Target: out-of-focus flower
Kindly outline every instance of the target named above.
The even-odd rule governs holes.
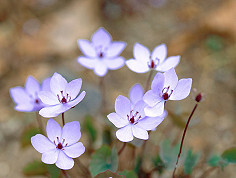
[[[126,64],[130,70],[131,70],[138,73],[145,73],[151,70],[152,69],[158,71],[164,72],[168,70],[177,66],[180,60],[180,56],[173,56],[166,58],[167,54],[167,48],[165,44],[162,44],[156,47],[150,55],[150,53],[149,49],[142,45],[138,43],[135,43],[133,51],[134,59],[130,59],[126,61]]]
[[[141,85],[140,84],[136,84],[130,89],[129,96],[131,104],[131,107],[133,107],[138,101],[143,100],[144,91]]]
[[[31,138],[31,142],[33,146],[38,152],[42,153],[42,157],[41,158],[42,162],[46,163],[47,164],[54,164],[59,168],[65,170],[71,169],[74,165],[74,160],[71,158],[76,158],[83,154],[85,152],[85,148],[81,142],[78,142],[81,137],[80,126],[79,122],[77,121],[66,123],[62,129],[58,123],[52,119],[49,119],[47,123],[46,129],[47,133],[47,137],[41,134],[38,134],[32,137]]]
[[[143,99],[148,105],[144,110],[146,115],[149,116],[154,117],[162,114],[164,110],[164,105],[165,101],[170,100],[181,100],[185,98],[189,95],[191,89],[192,83],[192,79],[190,78],[183,79],[179,80],[173,67],[172,69],[171,69],[164,73],[157,73],[152,82],[151,86],[151,90],[147,91],[144,95]]]
[[[94,33],[92,37],[90,42],[87,40],[83,40],[85,39],[78,40],[78,44],[82,52],[85,56],[82,56],[78,57],[77,61],[83,66],[89,69],[92,69],[96,75],[101,76],[99,77],[105,76],[108,70],[115,70],[120,68],[124,65],[125,61],[123,57],[119,56],[126,46],[125,42],[118,41],[112,42],[112,38],[110,34],[102,27],[101,27]]]
[[[70,81],[72,82],[67,83],[66,79],[61,76],[61,75],[57,73],[53,73],[55,74],[51,77],[50,83],[50,87],[51,91],[43,91],[39,92],[39,97],[43,103],[45,103],[47,106],[43,108],[39,111],[39,114],[44,117],[55,117],[62,113],[63,113],[68,110],[75,106],[80,102],[82,101],[85,96],[86,92],[84,91],[77,97],[80,91],[82,84],[82,80],[81,78]]]
[[[47,86],[50,81],[50,78],[48,78],[43,81],[41,87],[40,85],[36,79],[35,79],[31,76],[29,76],[26,81],[25,86],[25,88],[19,86],[10,89],[10,94],[14,102],[16,103],[15,110],[23,112],[29,112],[38,111],[44,107],[46,106],[39,98],[38,93],[41,91],[45,91],[49,90]]]
[[[129,99],[125,97],[120,95],[121,96],[118,96],[115,102],[115,110],[116,112],[111,113],[107,116],[110,121],[118,128],[121,128],[116,132],[116,136],[120,141],[124,142],[128,142],[132,141],[134,137],[145,140],[149,139],[148,132],[146,131],[155,129],[163,120],[165,118],[155,117],[147,117],[144,112],[144,108],[147,104],[141,100],[136,103],[132,109],[131,103]]]

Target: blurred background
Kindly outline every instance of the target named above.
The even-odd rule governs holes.
[[[181,55],[181,62],[176,68],[179,78],[193,78],[193,87],[206,94],[206,99],[200,105],[193,118],[185,140],[184,147],[191,148],[197,152],[201,152],[200,162],[204,165],[204,161],[210,155],[216,153],[221,154],[225,149],[236,145],[236,123],[235,112],[236,78],[236,1],[232,0],[144,0],[21,0],[0,0],[0,114],[0,178],[25,177],[22,171],[26,164],[35,159],[40,160],[41,155],[30,146],[22,146],[22,135],[29,126],[36,125],[35,113],[21,113],[14,110],[15,105],[9,95],[9,88],[17,86],[23,86],[28,76],[32,75],[40,82],[45,78],[50,76],[56,71],[69,80],[76,78],[83,78],[83,84],[82,88],[87,91],[86,99],[73,110],[69,111],[66,115],[66,121],[78,120],[83,122],[85,115],[89,114],[93,116],[93,120],[96,126],[98,138],[94,147],[98,149],[101,145],[101,132],[102,128],[100,122],[104,124],[105,116],[95,117],[101,106],[101,93],[98,85],[101,79],[91,71],[79,65],[76,61],[77,57],[82,54],[77,45],[77,39],[90,39],[91,35],[101,26],[106,28],[112,36],[114,41],[127,41],[127,46],[122,54],[126,60],[133,57],[133,45],[138,42],[146,46],[151,50],[156,46],[162,43],[166,43],[168,48],[168,56]],[[191,95],[186,100],[167,103],[167,107],[170,112],[178,115],[178,117],[169,115],[150,137],[151,143],[157,146],[163,138],[180,141],[184,124],[195,103]],[[113,112],[115,99],[119,94],[127,96],[131,87],[136,83],[145,85],[148,75],[134,73],[125,66],[117,71],[109,71],[104,80],[108,113]],[[223,172],[219,169],[214,171],[209,177],[232,177],[236,175],[235,166],[227,166]],[[80,157],[87,165],[90,155],[86,153]],[[82,133],[82,143],[87,144],[87,135]],[[162,177],[169,177],[173,171],[166,172]],[[47,119],[43,119],[45,125]],[[111,131],[113,138],[115,133]]]

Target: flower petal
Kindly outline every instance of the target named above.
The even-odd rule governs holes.
[[[101,77],[105,76],[106,72],[107,74],[108,69],[106,65],[101,61],[97,61],[96,64],[95,68],[94,69],[94,73],[99,76]]]
[[[97,55],[96,51],[91,43],[87,40],[78,40],[77,42],[80,49],[85,56],[93,58],[97,56]]]
[[[61,169],[66,170],[67,170],[71,169],[74,165],[74,160],[68,156],[62,151],[60,151],[58,157],[57,161],[56,162],[56,166]]]
[[[157,103],[163,100],[160,96],[161,95],[155,94],[157,93],[152,90],[150,90],[146,92],[143,98],[143,99],[150,107],[154,107]]]
[[[142,118],[145,117],[144,108],[148,105],[142,100],[138,101],[135,105],[134,104],[133,111],[134,116],[136,112],[137,113],[139,117],[140,115]]]
[[[47,118],[53,117],[57,117],[60,114],[70,109],[72,107],[70,106],[69,106],[61,104],[56,104],[58,105],[51,106],[47,106],[41,109],[39,112],[40,115]]]
[[[144,108],[144,113],[145,111],[146,116],[154,117],[159,116],[162,114],[163,114],[164,110],[164,100],[160,102],[153,107],[150,107],[148,106]]]
[[[72,158],[74,158],[78,157],[84,153],[85,152],[85,148],[83,144],[81,142],[77,142],[79,143],[76,143],[70,146],[65,147],[64,150],[63,150],[66,155]]]
[[[168,57],[165,61],[164,59],[163,63],[156,67],[156,70],[164,72],[172,68],[175,68],[178,64],[180,62],[180,58],[182,57],[178,56],[170,56],[172,57]]]
[[[150,52],[148,48],[138,43],[137,42],[134,46],[133,53],[133,55],[135,59],[143,62],[144,63],[148,63],[148,62],[150,59]]]
[[[144,62],[138,60],[132,59],[130,59],[126,61],[126,64],[128,68],[134,72],[139,73],[145,73],[149,71],[151,69],[148,67],[148,63],[145,64]]]
[[[64,77],[63,77],[59,74],[58,73],[54,73],[54,74],[51,79],[50,84],[51,91],[55,94],[56,94],[56,95],[61,93],[61,91],[64,91],[66,87],[67,83],[67,82]]]
[[[15,110],[22,112],[30,112],[34,111],[34,105],[31,103],[25,103],[21,104],[17,104],[19,105],[15,106]]]
[[[85,90],[84,92],[83,90],[78,97],[72,101],[69,102],[64,105],[69,108],[69,109],[75,106],[83,100],[86,94]]]
[[[46,80],[43,80],[41,88],[41,91],[51,91],[50,87],[50,83],[51,77],[48,78],[44,79]]]
[[[77,58],[77,62],[83,66],[89,69],[94,69],[96,65],[96,59],[93,59],[82,56],[81,56]]]
[[[162,90],[164,85],[165,77],[162,73],[157,73],[154,78],[151,84],[151,90],[153,90],[156,94],[160,94]]]
[[[125,97],[121,95],[120,95],[116,98],[115,105],[115,110],[118,115],[123,118],[127,118],[127,115],[129,115],[131,110],[131,104],[128,98]]]
[[[109,59],[105,59],[102,61],[106,64],[107,68],[111,70],[115,70],[121,68],[125,63],[125,61],[123,57],[116,57],[118,58]]]
[[[108,48],[107,50],[106,57],[109,58],[117,57],[122,52],[126,46],[126,43],[124,42],[118,41],[120,42],[112,42]]]
[[[26,103],[30,103],[31,99],[24,89],[25,88],[19,87],[15,87],[10,89],[10,94],[13,100],[16,104],[23,103],[21,104]]]
[[[155,117],[146,117],[142,119],[141,118],[137,124],[136,124],[137,126],[146,130],[152,130],[156,128],[164,119],[166,117],[162,117],[162,114],[161,116]]]
[[[177,85],[169,99],[172,100],[181,100],[185,98],[190,94],[192,83],[192,79],[190,78],[186,79],[183,79],[179,80],[178,84]]]
[[[178,81],[178,77],[176,73],[174,68],[171,68],[171,69],[165,72],[164,74],[165,78],[164,87],[169,87],[170,85],[170,89],[174,90],[177,85]]]
[[[112,112],[114,113],[111,113],[108,115],[107,116],[110,122],[112,122],[117,128],[121,128],[127,125],[128,123],[129,125],[129,123],[128,119],[125,119],[121,117],[116,113]]]
[[[40,90],[40,85],[36,79],[35,79],[31,76],[30,75],[27,79],[26,83],[25,84],[25,88],[26,92],[34,98],[38,97],[37,96],[37,94]]]
[[[159,62],[159,64],[163,62],[167,55],[167,48],[165,44],[160,44],[162,45],[158,45],[157,48],[156,46],[152,53],[152,59],[157,59],[161,60]]]
[[[50,91],[40,91],[38,95],[41,100],[44,104],[51,105],[55,105],[60,103],[58,99],[55,94]]]
[[[128,142],[132,141],[134,137],[133,136],[131,125],[130,124],[126,126],[118,130],[117,129],[116,136],[120,141],[124,142]]]
[[[146,130],[141,128],[136,125],[135,124],[132,128],[132,132],[135,137],[140,139],[147,140],[149,138],[148,133]]]
[[[50,139],[53,144],[54,140],[57,144],[58,139],[60,142],[61,138],[61,128],[59,124],[54,120],[53,119],[49,119],[47,123],[46,130],[48,138]]]
[[[63,128],[62,131],[62,139],[65,139],[65,144],[66,142],[69,146],[77,142],[78,142],[81,137],[80,127],[80,123],[78,121],[74,121],[72,122],[66,123]]]
[[[141,85],[139,84],[135,84],[131,89],[129,93],[129,97],[131,102],[133,105],[137,103],[139,101],[143,99],[144,91]]]
[[[42,162],[46,163],[47,164],[53,164],[58,160],[58,156],[60,151],[55,148],[56,149],[50,150],[52,151],[45,152],[43,153],[41,158]]]
[[[56,146],[47,138],[43,135],[42,134],[38,134],[32,137],[31,138],[31,143],[34,148],[39,152],[42,153],[47,152],[53,149],[56,149]]]
[[[94,46],[98,47],[99,46],[103,46],[108,47],[112,40],[111,35],[102,27],[98,29],[93,35],[91,40],[94,45]]]
[[[82,85],[82,79],[80,78],[78,79],[72,80],[71,83],[70,81],[66,87],[66,93],[68,93],[71,98],[72,101],[77,95],[78,95]]]

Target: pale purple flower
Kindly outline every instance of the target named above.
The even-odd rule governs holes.
[[[78,40],[78,44],[84,56],[82,56],[78,57],[77,61],[83,66],[89,69],[92,69],[96,75],[101,76],[99,77],[105,76],[108,70],[115,70],[120,68],[124,65],[125,61],[123,57],[119,56],[126,46],[125,42],[118,41],[112,42],[112,38],[110,34],[102,27],[101,27],[94,33],[91,39],[91,43],[89,40],[83,40],[85,39]]]
[[[173,68],[163,73],[157,73],[152,82],[151,86],[151,90],[147,91],[144,95],[143,99],[148,105],[144,110],[146,115],[149,116],[154,117],[162,114],[164,110],[164,103],[168,100],[181,100],[185,98],[189,95],[191,89],[192,83],[192,79],[190,78],[182,79],[178,80],[178,78],[174,69],[175,68]]]
[[[66,123],[62,129],[58,123],[52,119],[49,119],[46,127],[47,137],[41,134],[38,134],[32,137],[31,138],[31,143],[36,150],[42,154],[41,161],[47,164],[54,164],[59,168],[65,170],[71,169],[74,165],[74,160],[71,158],[76,158],[83,154],[85,152],[85,148],[81,142],[77,142],[81,139],[80,125],[78,121],[74,121],[72,122]]]
[[[135,43],[133,51],[134,59],[130,59],[126,61],[126,64],[130,70],[131,70],[138,73],[145,73],[151,70],[152,69],[158,71],[164,72],[168,70],[177,66],[180,60],[180,56],[173,56],[166,58],[167,56],[167,48],[165,44],[162,44],[158,46],[153,50],[152,55],[149,50],[149,49],[142,45],[138,43]]]
[[[135,84],[130,90],[129,95],[130,101],[132,106],[130,107],[133,107],[138,101],[143,100],[144,91],[141,85],[139,84]]]
[[[121,128],[116,132],[116,136],[120,141],[124,142],[128,142],[132,141],[135,137],[141,139],[146,140],[149,138],[147,130],[148,131],[154,129],[162,122],[164,118],[158,117],[147,117],[144,112],[144,108],[147,104],[141,100],[139,101],[132,107],[131,103],[129,99],[125,97],[120,95],[121,96],[118,96],[115,102],[115,112],[111,113],[107,116],[110,121],[118,128]]]
[[[16,103],[15,110],[23,112],[29,112],[38,111],[44,107],[45,107],[45,104],[39,99],[38,94],[40,91],[44,91],[48,90],[47,86],[50,81],[50,78],[48,78],[43,81],[41,87],[40,85],[36,79],[35,79],[31,76],[29,76],[26,81],[25,86],[25,88],[19,86],[10,89],[10,94],[14,102]]]
[[[82,84],[82,80],[81,78],[73,80],[72,81],[68,83],[64,77],[57,73],[53,73],[55,74],[51,77],[50,84],[50,90],[52,91],[42,91],[39,93],[39,97],[43,103],[45,103],[47,106],[43,108],[39,111],[39,114],[44,117],[55,117],[62,113],[63,113],[68,110],[75,106],[80,102],[82,101],[85,96],[86,92],[84,91],[77,97],[80,91]]]

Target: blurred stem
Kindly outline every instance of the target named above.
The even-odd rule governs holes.
[[[65,125],[64,114],[63,112],[62,114],[62,121],[63,127]]]
[[[180,148],[178,156],[175,167],[175,169],[174,169],[172,177],[175,178],[175,173],[178,163],[182,150],[184,140],[187,130],[188,126],[193,115],[198,105],[198,103],[196,104],[195,105],[189,117],[184,130],[182,137]]]
[[[40,113],[36,112],[36,120],[37,120],[40,131],[44,134],[45,133],[44,131],[43,122],[42,124],[42,119],[39,114]]]
[[[87,167],[83,164],[82,163],[77,157],[75,160],[74,158],[76,165],[77,163],[77,165],[81,170],[83,172],[83,176],[84,175],[89,178],[91,178],[92,177],[90,173],[90,172]]]
[[[119,150],[118,155],[119,156],[123,151],[126,145],[126,142],[123,142],[123,145],[121,149]]]
[[[66,171],[61,169],[62,172],[65,178],[70,178],[70,177],[67,173]]]
[[[102,109],[102,113],[105,113],[106,109],[106,104],[105,89],[105,77],[102,77],[100,78],[99,87],[101,91],[102,99],[102,104],[101,105]]]
[[[153,72],[153,70],[151,70],[148,77],[145,88],[145,92],[148,91],[151,79]]]

